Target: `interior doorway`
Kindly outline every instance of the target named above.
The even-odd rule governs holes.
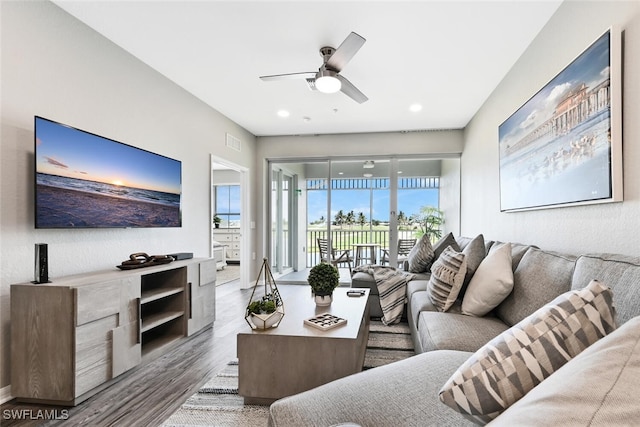
[[[220,277],[226,281],[237,279],[242,283],[249,283],[249,247],[244,236],[249,236],[249,197],[248,169],[244,167],[212,155],[211,160],[211,243],[211,257],[216,259]],[[233,266],[229,270],[237,270],[237,276],[228,274],[225,270],[229,266]]]

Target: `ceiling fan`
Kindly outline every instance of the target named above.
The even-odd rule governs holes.
[[[323,58],[323,63],[317,72],[304,72],[263,76],[259,76],[262,81],[272,81],[296,79],[306,79],[307,83],[312,90],[317,90],[324,93],[333,93],[340,91],[359,103],[365,102],[369,99],[348,80],[340,74],[341,71],[353,57],[367,40],[352,31],[337,49],[328,46],[320,48],[320,54]]]

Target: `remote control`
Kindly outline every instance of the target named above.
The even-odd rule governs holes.
[[[349,297],[360,297],[364,295],[365,293],[365,291],[361,290],[350,290],[346,292]]]

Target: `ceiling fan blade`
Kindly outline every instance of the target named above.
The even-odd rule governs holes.
[[[272,81],[287,80],[302,79],[315,78],[317,72],[301,72],[299,73],[294,73],[274,75],[260,76],[260,79],[264,81]]]
[[[352,31],[327,61],[327,66],[338,72],[340,72],[353,57],[363,45],[367,41],[363,37]]]
[[[355,101],[361,104],[367,101],[368,97],[366,96],[350,82],[347,79],[340,75],[335,76],[341,81],[341,91],[345,94],[350,97]]]

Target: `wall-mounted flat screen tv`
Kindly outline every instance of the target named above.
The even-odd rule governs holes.
[[[176,160],[43,118],[35,116],[35,228],[122,228],[181,227],[181,162]]]

